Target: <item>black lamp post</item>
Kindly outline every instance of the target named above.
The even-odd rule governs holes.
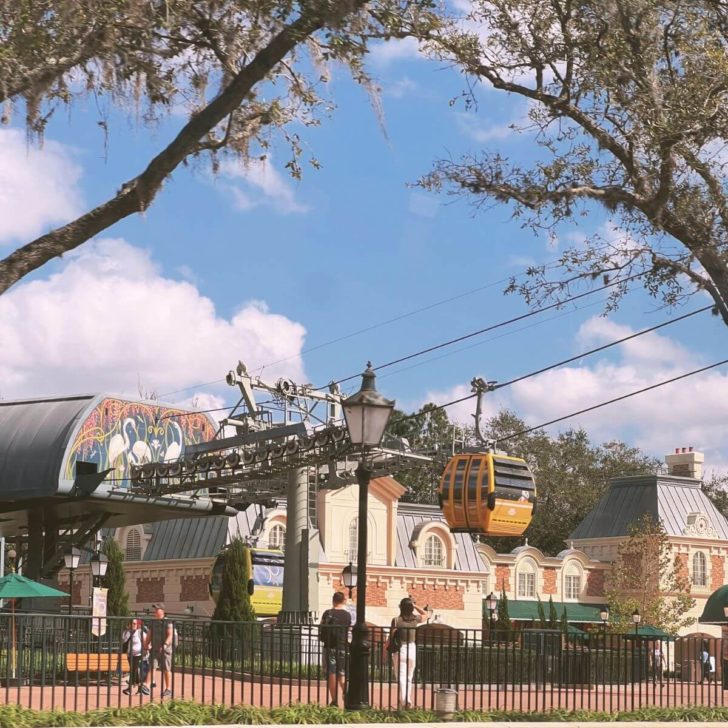
[[[361,450],[361,457],[356,473],[359,490],[359,516],[358,520],[356,621],[352,631],[350,674],[345,704],[347,709],[357,710],[369,708],[368,664],[371,647],[365,620],[366,600],[367,532],[368,491],[372,470],[366,459],[367,451],[379,446],[395,404],[393,400],[388,400],[376,391],[374,372],[369,362],[362,378],[362,384],[359,391],[341,403],[351,444]]]
[[[605,605],[600,611],[600,617],[602,621],[603,629],[603,633],[606,634],[607,628],[607,624],[609,620],[609,609]]]
[[[635,630],[635,636],[638,636],[638,631],[639,625],[641,621],[641,616],[638,608],[636,608],[632,615],[632,620],[634,624]]]
[[[73,592],[75,571],[78,567],[80,562],[80,549],[73,547],[64,552],[64,560],[65,566],[69,572],[69,614],[72,614],[73,604]]]
[[[349,564],[342,570],[342,582],[344,586],[348,591],[349,599],[351,599],[353,590],[357,585],[357,567],[352,564],[350,561]]]
[[[490,638],[492,642],[495,623],[494,618],[498,603],[498,599],[492,591],[486,599],[486,606],[488,610],[489,614],[489,626]]]
[[[105,554],[97,551],[90,557],[90,566],[92,578],[92,584],[91,595],[93,595],[93,588],[97,586],[104,577],[108,567],[108,559]]]

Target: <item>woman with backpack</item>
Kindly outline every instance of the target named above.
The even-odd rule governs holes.
[[[144,677],[142,673],[145,647],[147,640],[147,629],[139,619],[132,619],[129,623],[126,629],[122,634],[122,653],[127,655],[130,667],[128,683],[128,687],[122,691],[125,695],[130,695],[133,686],[142,684]]]
[[[416,628],[426,614],[426,611],[418,607],[412,598],[408,597],[401,600],[399,607],[399,615],[392,620],[391,628],[387,648],[388,652],[398,658],[399,694],[399,707],[409,708],[413,707],[414,692],[413,687],[413,677],[416,664]]]

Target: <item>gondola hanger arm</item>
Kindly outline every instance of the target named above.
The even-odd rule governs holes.
[[[476,406],[476,410],[473,416],[475,421],[475,432],[477,440],[490,452],[494,452],[497,440],[487,439],[483,436],[481,429],[482,401],[485,393],[494,391],[497,381],[489,381],[479,377],[474,377],[471,381],[471,387],[473,392],[477,395]]]

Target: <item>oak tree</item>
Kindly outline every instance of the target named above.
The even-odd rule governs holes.
[[[345,66],[356,80],[375,91],[363,65],[370,40],[410,34],[425,35],[436,22],[432,0],[15,0],[0,4],[0,102],[4,102],[4,122],[14,114],[24,113],[30,137],[41,135],[56,109],[84,104],[85,99],[103,97],[121,109],[129,109],[131,123],[152,124],[172,111],[181,119],[177,132],[133,178],[119,182],[118,191],[79,217],[21,246],[0,262],[0,293],[51,259],[72,250],[129,215],[146,211],[167,179],[181,165],[203,156],[217,169],[221,155],[230,154],[246,160],[263,157],[277,135],[292,149],[288,168],[295,177],[301,174],[303,149],[295,124],[314,125],[333,108],[325,93],[332,66]],[[106,133],[111,133],[108,120],[102,116],[98,122]]]
[[[530,303],[567,297],[575,285],[597,279],[614,283],[607,309],[615,308],[630,286],[641,286],[668,306],[702,290],[712,298],[715,310],[728,325],[728,201],[726,181],[728,118],[728,6],[721,0],[472,0],[456,4],[467,9],[463,18],[446,26],[428,46],[435,55],[456,65],[471,79],[470,87],[488,87],[487,94],[503,92],[529,106],[524,119],[513,123],[513,134],[529,135],[534,162],[518,162],[494,149],[439,162],[421,184],[471,198],[477,206],[506,203],[523,225],[558,235],[564,224],[598,210],[607,213],[614,232],[592,234],[560,253],[555,265],[530,267],[526,280],[511,281],[510,290],[522,293]]]
[[[611,628],[617,631],[626,632],[634,628],[632,617],[635,609],[639,610],[642,623],[675,634],[682,628],[690,626],[694,621],[688,614],[696,602],[690,596],[690,584],[686,569],[672,552],[666,532],[661,522],[652,518],[651,514],[645,514],[632,524],[627,538],[619,544],[617,557],[609,573],[605,595],[609,605]]]

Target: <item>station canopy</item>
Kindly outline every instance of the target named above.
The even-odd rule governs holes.
[[[216,426],[207,416],[156,402],[132,401],[106,394],[75,396],[17,401],[0,401],[0,537],[15,538],[39,527],[47,531],[99,526],[111,528],[170,519],[235,514],[235,510],[204,497],[176,496],[148,496],[130,493],[128,474],[131,464],[179,458],[186,446],[213,438]]]

